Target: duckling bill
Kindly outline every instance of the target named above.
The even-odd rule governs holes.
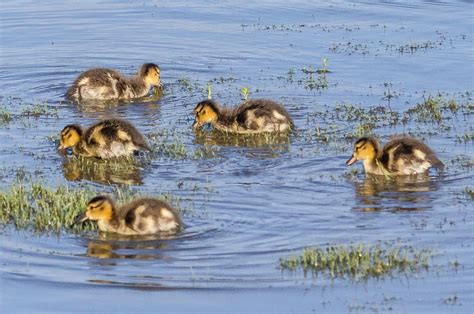
[[[417,139],[406,137],[396,138],[390,141],[381,149],[376,139],[369,137],[360,138],[355,144],[353,153],[346,163],[349,166],[360,160],[364,161],[363,162],[365,173],[371,173],[377,175],[413,175],[425,173],[432,167],[443,169],[444,165],[436,156],[434,152],[426,145]]]
[[[79,156],[92,157],[96,157],[104,159],[116,157],[129,156],[133,156],[137,151],[144,150],[151,150],[145,139],[133,125],[126,121],[119,119],[105,119],[91,126],[85,130],[80,126],[75,124],[64,127],[60,135],[60,144],[58,149],[64,151],[71,148],[74,155]]]
[[[118,100],[131,99],[143,97],[149,93],[151,88],[163,86],[160,79],[160,69],[156,64],[150,63],[144,63],[135,76],[128,78],[124,76],[119,72],[112,69],[102,68],[96,68],[88,70],[80,74],[66,93],[66,98],[76,101],[89,100]]]
[[[148,235],[160,233],[178,232],[182,227],[182,223],[177,211],[163,201],[152,198],[141,198],[118,207],[110,197],[106,196],[97,196],[90,200],[86,207],[86,211],[76,217],[75,223],[79,224],[89,220],[96,221],[100,231],[120,234],[125,235]]]
[[[221,131],[235,133],[252,133],[275,132],[285,132],[290,131],[293,127],[293,122],[289,114],[284,107],[274,101],[263,99],[256,99],[254,100],[249,100],[232,109],[223,107],[213,100],[205,100],[197,104],[194,110],[195,120],[193,126],[196,129],[201,128],[203,125],[210,124],[216,129]]]

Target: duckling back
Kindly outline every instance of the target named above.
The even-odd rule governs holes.
[[[136,151],[143,150],[151,150],[145,139],[133,125],[126,121],[118,119],[108,119],[99,122],[90,127],[85,133],[83,139],[84,143],[83,144],[91,154],[101,158],[109,158],[125,156],[132,156]]]
[[[409,175],[418,174],[426,172],[429,168],[434,167],[440,169],[444,168],[444,164],[438,159],[433,151],[426,145],[420,141],[412,138],[405,137],[403,138],[397,138],[390,141],[384,146],[382,153],[380,157],[380,162],[392,173],[402,175]]]
[[[126,226],[137,234],[153,234],[163,232],[170,232],[177,231],[183,226],[180,218],[176,211],[166,203],[160,200],[151,198],[144,198],[132,202],[123,206],[121,209],[121,215]]]
[[[283,132],[291,130],[293,126],[293,122],[289,114],[284,107],[274,101],[263,99],[256,99],[247,101],[234,109],[233,114],[238,130],[244,131],[247,130],[251,132]]]
[[[112,69],[100,68],[94,68],[96,69],[91,69],[84,72],[75,80],[73,84],[66,93],[66,97],[71,100],[75,100],[77,101],[94,99],[98,100],[117,99],[130,98],[134,96],[134,94],[126,78],[125,78],[118,72]]]

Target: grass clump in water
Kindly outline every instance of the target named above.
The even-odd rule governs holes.
[[[22,110],[20,116],[25,117],[33,117],[37,118],[42,116],[43,117],[54,117],[58,118],[58,109],[50,106],[45,102],[44,102],[41,104],[36,103],[28,106]]]
[[[304,248],[300,256],[293,256],[286,259],[281,258],[279,262],[281,270],[292,270],[303,269],[305,274],[309,271],[316,275],[321,274],[327,275],[332,279],[338,278],[365,279],[390,275],[396,272],[413,272],[422,269],[427,269],[429,265],[429,260],[432,255],[429,250],[424,250],[418,251],[411,247],[399,247],[385,248],[380,245],[367,248],[361,244],[355,246],[332,246],[325,248]]]
[[[0,224],[5,225],[10,223],[14,224],[17,229],[31,229],[41,232],[48,232],[53,231],[58,232],[62,229],[74,230],[85,229],[91,230],[91,227],[87,225],[81,226],[72,225],[75,217],[84,210],[85,206],[89,199],[96,195],[96,191],[89,189],[82,189],[74,190],[67,186],[60,186],[56,188],[49,188],[40,183],[31,183],[28,187],[20,182],[11,186],[10,191],[0,191]]]
[[[466,187],[464,191],[464,192],[468,197],[469,198],[472,200],[474,200],[474,188],[470,187]]]
[[[0,109],[0,124],[6,124],[13,120],[11,112],[7,110],[7,109],[4,105],[4,107]]]

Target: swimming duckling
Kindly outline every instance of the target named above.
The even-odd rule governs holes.
[[[355,143],[353,155],[346,163],[349,166],[359,160],[363,161],[364,168],[366,173],[371,173],[377,175],[413,175],[425,173],[432,166],[441,169],[445,166],[436,156],[432,150],[426,145],[420,141],[409,137],[402,137],[393,139],[386,144],[381,151],[377,140],[371,137],[362,137]]]
[[[96,196],[88,202],[85,212],[77,216],[75,222],[82,223],[88,220],[97,221],[100,232],[106,232],[116,233],[124,235],[148,235],[163,232],[175,232],[180,230],[182,226],[181,219],[175,210],[163,201],[152,198],[141,198],[133,201],[118,208],[109,196]]]
[[[205,100],[198,103],[194,110],[195,117],[194,128],[199,128],[204,125],[210,123],[215,129],[226,132],[241,133],[281,132],[290,131],[293,126],[292,120],[287,111],[279,104],[273,101],[264,99],[247,100],[240,105],[232,109],[226,108],[221,106],[216,102],[212,100]]]
[[[161,87],[160,74],[160,69],[156,64],[150,63],[145,63],[140,68],[138,72],[135,76],[129,78],[125,77],[117,71],[105,68],[96,68],[88,70],[79,75],[67,92],[66,97],[71,100],[79,101],[86,100],[117,100],[138,98],[146,96],[152,87]]]
[[[58,149],[63,151],[71,147],[73,154],[77,156],[79,155],[87,157],[98,157],[104,159],[125,156],[132,156],[136,152],[140,150],[151,150],[143,137],[133,125],[123,120],[117,119],[107,119],[90,126],[87,130],[83,130],[80,126],[75,124],[66,126],[62,131],[60,135],[60,145]]]

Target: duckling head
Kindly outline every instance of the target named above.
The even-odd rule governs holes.
[[[210,100],[204,100],[197,104],[194,110],[195,120],[193,124],[193,128],[197,129],[206,124],[210,123],[214,123],[218,120],[219,110],[219,106],[216,101]]]
[[[60,138],[60,144],[58,148],[60,150],[64,150],[75,146],[80,142],[83,132],[82,128],[78,125],[68,125],[61,131]]]
[[[113,201],[110,197],[106,196],[96,196],[89,201],[86,207],[86,211],[83,213],[78,215],[75,220],[76,223],[82,223],[88,220],[109,220],[112,218],[115,205]]]
[[[360,160],[374,160],[378,153],[378,145],[376,140],[372,138],[368,137],[365,137],[358,139],[354,146],[354,150],[351,158],[346,161],[346,165],[350,166],[351,165]]]
[[[145,82],[150,85],[155,87],[159,87],[162,86],[161,80],[160,77],[160,69],[158,65],[151,63],[146,63],[141,66],[141,67],[139,71],[139,76],[144,79]]]

